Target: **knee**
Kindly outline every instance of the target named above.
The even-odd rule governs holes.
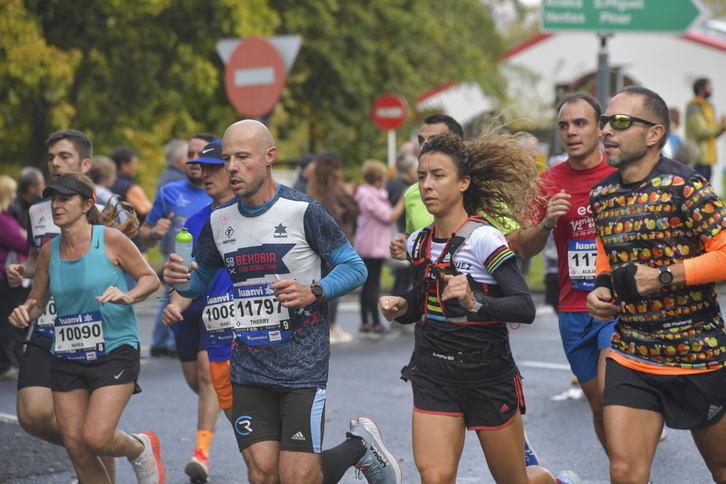
[[[56,428],[55,418],[52,405],[46,408],[41,408],[36,406],[22,407],[18,407],[18,420],[20,425],[25,431],[34,436],[39,437],[49,434],[52,430]]]
[[[649,469],[641,466],[634,465],[621,459],[613,458],[611,457],[610,469],[611,481],[612,483],[623,484],[636,484],[644,482],[647,482],[649,475]]]
[[[101,432],[89,430],[83,433],[83,442],[88,451],[94,455],[99,456],[104,455],[108,455],[113,442],[113,432],[111,435],[107,435]]]
[[[452,472],[438,467],[428,466],[418,466],[418,470],[420,475],[422,484],[453,484],[456,480],[456,471]]]
[[[270,467],[269,468],[257,466],[248,466],[248,477],[250,484],[268,484],[280,482],[277,470]]]

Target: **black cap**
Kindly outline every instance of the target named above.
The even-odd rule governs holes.
[[[50,197],[52,190],[62,194],[69,195],[79,194],[84,198],[96,200],[95,192],[82,182],[70,175],[66,174],[56,178],[52,185],[45,188],[43,192],[43,197]]]

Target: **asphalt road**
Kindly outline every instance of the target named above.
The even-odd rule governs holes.
[[[588,406],[575,387],[560,344],[555,316],[547,307],[540,307],[535,324],[511,329],[512,348],[523,376],[527,408],[525,423],[528,435],[544,466],[552,470],[573,469],[589,484],[609,483],[607,460],[592,430]],[[376,421],[389,448],[400,461],[404,483],[419,483],[410,444],[411,394],[409,385],[399,379],[400,369],[408,360],[413,344],[413,335],[404,335],[397,338],[381,341],[358,340],[333,347],[326,410],[325,449],[338,444],[344,437],[350,418],[365,415]],[[119,427],[129,432],[152,430],[159,435],[168,484],[189,482],[183,470],[195,444],[196,426],[196,397],[185,384],[177,361],[165,357],[144,359],[140,382],[144,392],[133,397],[126,409]],[[71,465],[62,449],[30,437],[15,422],[15,381],[0,381],[0,483],[70,483],[74,477]],[[668,438],[660,444],[656,455],[651,478],[655,484],[695,484],[712,482],[688,432],[670,430]],[[247,483],[245,466],[228,423],[221,416],[211,449],[211,484]],[[474,434],[469,432],[460,465],[457,483],[493,483]],[[137,306],[142,333],[143,349],[147,351],[156,307],[156,301],[152,298]],[[348,296],[339,307],[339,322],[344,329],[354,333],[360,321],[354,296]],[[117,484],[132,484],[136,482],[130,467],[123,459],[117,459]],[[359,483],[352,468],[344,477],[343,483]]]

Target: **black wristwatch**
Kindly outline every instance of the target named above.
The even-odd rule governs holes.
[[[472,297],[474,301],[474,305],[467,311],[473,312],[477,312],[480,310],[484,303],[486,297],[483,293],[478,291],[474,291],[472,294]]]
[[[310,286],[313,295],[318,303],[321,302],[324,297],[324,292],[322,286],[318,283],[314,283]]]
[[[671,271],[666,266],[662,266],[658,269],[660,270],[658,277],[660,284],[665,288],[671,286],[673,282],[674,277]]]

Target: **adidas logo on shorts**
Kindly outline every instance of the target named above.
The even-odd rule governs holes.
[[[291,438],[291,440],[305,441],[306,440],[302,433],[299,430],[298,432],[294,434]]]
[[[719,414],[723,408],[724,407],[720,406],[710,405],[708,413],[707,420],[710,420]]]

